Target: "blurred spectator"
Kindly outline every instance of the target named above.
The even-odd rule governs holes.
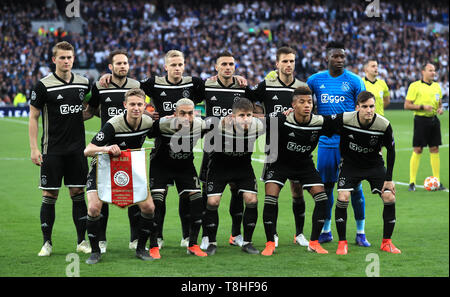
[[[13,101],[13,105],[16,107],[25,106],[27,102],[27,99],[24,91],[23,90],[19,90],[16,94]]]
[[[380,1],[380,18],[368,18],[365,14],[366,1],[342,0],[338,2],[323,0],[319,1],[291,0],[284,1],[218,0],[213,2],[194,0],[150,1],[140,0],[130,2],[115,0],[83,1],[79,11],[84,22],[81,34],[67,31],[65,36],[32,32],[30,20],[42,19],[57,20],[65,13],[51,7],[43,7],[41,0],[26,1],[3,1],[0,10],[0,77],[2,82],[6,81],[6,90],[1,91],[13,99],[19,88],[33,85],[53,68],[51,61],[51,47],[62,38],[72,43],[76,50],[75,68],[95,68],[101,73],[107,72],[107,55],[112,49],[123,48],[129,50],[130,76],[139,79],[155,75],[164,75],[164,54],[171,49],[179,49],[186,54],[186,74],[206,78],[215,73],[214,64],[215,55],[224,50],[231,51],[237,59],[237,73],[246,77],[251,85],[258,83],[275,66],[274,55],[277,47],[288,45],[298,50],[296,70],[297,78],[304,80],[315,72],[326,69],[323,50],[326,43],[334,39],[343,40],[348,50],[348,67],[360,75],[364,75],[362,66],[368,56],[378,58],[380,75],[390,87],[392,102],[403,101],[409,83],[417,79],[418,68],[426,61],[432,61],[437,65],[438,81],[443,89],[444,97],[448,101],[448,30],[443,34],[434,31],[432,25],[436,22],[448,27],[448,2],[418,1]],[[60,8],[66,4],[58,0]]]

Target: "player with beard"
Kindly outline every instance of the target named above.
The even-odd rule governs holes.
[[[264,81],[260,82],[249,98],[254,102],[258,101],[261,102],[264,108],[266,117],[273,117],[281,112],[288,110],[292,105],[292,94],[296,88],[307,86],[306,83],[299,80],[294,76],[296,56],[295,50],[289,47],[280,47],[276,53],[276,66],[277,70],[269,73],[266,77]],[[296,229],[294,237],[294,243],[303,246],[308,246],[308,242],[303,233],[303,229],[305,217],[305,204],[302,185],[295,180],[290,179],[290,183],[292,199],[292,208],[295,221]],[[264,180],[266,168],[272,163],[270,152],[266,152],[266,159],[264,168],[261,179]],[[274,224],[275,236],[275,246],[278,246],[278,235],[276,229],[276,225],[277,219]],[[270,146],[270,133],[266,133],[266,144]],[[276,206],[276,217],[278,214],[278,203]]]
[[[96,153],[108,153],[113,156],[120,156],[121,150],[141,148],[149,132],[153,125],[153,121],[150,116],[144,114],[146,104],[144,92],[140,89],[135,88],[129,90],[125,93],[123,105],[126,110],[123,114],[116,115],[106,122],[99,132],[95,135],[84,151],[85,156],[93,157],[92,168],[89,174],[88,181],[87,191],[89,206],[87,224],[87,228],[92,249],[91,257],[85,262],[88,264],[97,264],[101,259],[101,253],[99,244],[100,212],[104,203],[99,199],[97,188],[97,180]],[[146,261],[160,258],[159,250],[156,243],[156,234],[154,226],[154,213],[155,207],[149,191],[148,193],[147,200],[137,203],[140,213],[138,220],[138,240],[136,250],[136,257]],[[146,242],[150,235],[150,251],[148,255],[145,249]]]
[[[94,85],[90,93],[86,96],[85,101],[87,106],[84,112],[85,121],[95,115],[99,115],[101,119],[101,128],[110,119],[115,116],[121,114],[125,111],[124,103],[124,94],[129,90],[133,88],[140,88],[140,82],[127,77],[129,70],[128,55],[125,50],[115,50],[110,53],[108,59],[109,62],[108,67],[112,74],[111,79],[107,87],[103,87],[98,80]],[[128,208],[128,214],[130,225],[130,238],[129,249],[136,249],[138,236],[137,226],[139,217],[139,208],[136,204]],[[109,206],[105,202],[102,207],[100,220],[101,230],[99,237],[99,245],[102,253],[106,252],[107,245],[106,236],[106,231],[109,214]]]
[[[232,105],[232,116],[221,120],[219,125],[212,132],[215,138],[213,148],[210,154],[210,160],[208,165],[206,185],[207,185],[207,197],[208,197],[204,219],[206,224],[204,224],[209,240],[209,245],[205,252],[209,255],[215,255],[217,248],[216,236],[219,223],[218,209],[222,194],[227,184],[234,183],[239,192],[243,192],[243,198],[245,205],[245,209],[243,215],[243,239],[242,250],[247,253],[252,254],[259,254],[259,251],[253,247],[252,241],[252,237],[257,221],[257,184],[251,162],[251,157],[253,150],[254,144],[258,136],[263,134],[263,123],[258,119],[253,116],[253,104],[247,98],[240,98]]]
[[[236,67],[235,59],[230,52],[225,51],[218,54],[215,65],[217,72],[217,77],[206,80],[205,85],[205,115],[211,125],[210,129],[214,129],[214,124],[218,124],[220,119],[229,115],[232,113],[232,104],[241,98],[249,96],[250,88],[241,86],[234,75]],[[239,194],[235,185],[232,183],[229,183],[231,196],[229,212],[231,216],[232,220],[231,234],[229,240],[230,245],[242,246],[243,240],[241,229],[242,219],[244,208],[242,194]],[[207,201],[206,186],[206,176],[209,159],[209,153],[204,151],[200,172],[200,180],[202,183],[202,192],[205,205]],[[202,238],[201,248],[205,249],[209,246],[208,238],[205,231]],[[212,144],[204,144],[207,145],[214,145]]]

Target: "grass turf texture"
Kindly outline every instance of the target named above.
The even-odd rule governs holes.
[[[428,192],[419,187],[414,194],[407,191],[407,184],[409,180],[409,162],[411,150],[413,116],[411,112],[387,110],[386,117],[391,120],[395,135],[397,153],[393,180],[404,184],[397,183],[397,221],[392,240],[403,252],[399,256],[379,251],[382,234],[382,203],[378,195],[370,194],[368,182],[363,183],[366,200],[366,234],[373,247],[365,248],[354,245],[355,225],[352,208],[348,213],[347,237],[349,241],[349,253],[345,256],[336,256],[337,234],[333,220],[332,229],[335,240],[322,246],[329,251],[329,255],[320,255],[307,252],[306,248],[292,244],[295,230],[289,185],[284,187],[279,198],[279,213],[278,220],[279,246],[273,256],[249,255],[243,252],[237,247],[228,244],[231,228],[231,219],[228,212],[230,195],[227,187],[224,193],[219,211],[218,249],[215,256],[203,258],[186,255],[186,249],[180,247],[181,231],[178,213],[178,199],[174,187],[170,188],[167,203],[167,211],[164,228],[165,247],[161,250],[162,260],[145,262],[135,259],[134,251],[128,250],[129,230],[127,211],[111,205],[107,232],[108,248],[100,263],[92,266],[85,264],[88,255],[80,253],[80,276],[154,276],[193,277],[210,276],[263,277],[270,276],[297,277],[301,276],[316,277],[366,276],[366,269],[370,270],[374,255],[379,257],[379,275],[383,277],[404,276],[449,276],[449,192]],[[56,217],[53,234],[53,254],[49,257],[37,257],[42,244],[39,216],[41,201],[41,192],[38,188],[39,168],[31,163],[29,151],[27,118],[0,118],[0,132],[4,143],[0,149],[0,168],[2,175],[0,182],[0,239],[0,276],[66,276],[66,270],[73,260],[69,258],[76,248],[76,235],[71,213],[72,204],[66,187],[62,187],[56,206]],[[443,142],[441,149],[441,179],[445,186],[449,187],[449,133],[449,113],[445,112],[441,119]],[[258,221],[253,238],[254,246],[260,250],[264,249],[265,239],[262,217],[264,194],[264,185],[259,181]],[[423,154],[417,179],[419,184],[428,176],[432,175],[427,148]],[[304,233],[308,239],[311,231],[311,216],[314,202],[305,190],[306,214]],[[100,126],[97,118],[86,122],[86,139],[88,143]],[[259,178],[262,168],[262,163],[253,161],[255,173]],[[197,152],[195,162],[198,169],[201,162],[201,154]],[[255,153],[254,157],[262,159],[262,155]]]

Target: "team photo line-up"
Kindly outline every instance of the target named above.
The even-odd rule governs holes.
[[[328,69],[310,76],[306,83],[294,78],[296,51],[289,47],[280,47],[276,53],[276,69],[254,88],[249,87],[245,78],[235,74],[235,58],[227,51],[220,53],[215,60],[217,75],[206,80],[184,75],[184,54],[174,49],[166,52],[164,68],[168,75],[151,77],[141,82],[128,77],[129,68],[127,51],[117,50],[109,54],[109,73],[90,86],[88,79],[71,71],[75,57],[73,45],[64,41],[54,45],[52,60],[56,70],[36,83],[31,94],[29,124],[29,137],[32,162],[40,167],[40,188],[42,192],[40,215],[43,245],[37,256],[50,256],[52,252],[52,231],[55,218],[55,205],[63,179],[72,199],[72,214],[77,233],[77,252],[89,253],[88,264],[98,263],[107,247],[106,230],[109,213],[108,204],[100,201],[97,189],[97,154],[106,152],[112,157],[120,156],[122,151],[141,148],[147,138],[155,138],[155,145],[150,154],[148,198],[128,208],[130,231],[129,249],[136,249],[136,256],[143,260],[161,259],[160,250],[164,245],[163,227],[166,210],[166,197],[169,185],[175,185],[178,193],[182,235],[181,246],[187,248],[187,254],[203,257],[215,255],[217,248],[216,238],[219,222],[218,209],[223,191],[229,185],[231,196],[229,209],[232,225],[229,243],[240,247],[245,253],[272,256],[278,246],[277,223],[279,193],[289,179],[296,232],[294,242],[315,253],[328,254],[321,244],[332,240],[331,221],[334,201],[333,190],[336,183],[338,194],[334,210],[336,228],[339,240],[336,254],[348,254],[346,228],[348,203],[352,203],[357,230],[355,240],[358,246],[371,246],[365,235],[365,199],[361,185],[362,180],[368,180],[372,193],[382,197],[383,236],[380,249],[390,253],[402,253],[391,241],[395,223],[395,185],[392,180],[395,157],[395,143],[391,124],[384,116],[384,108],[389,105],[389,90],[385,82],[377,78],[378,68],[376,59],[368,59],[364,66],[366,76],[362,78],[345,69],[346,49],[341,42],[331,42],[324,48]],[[415,111],[413,153],[410,163],[410,191],[415,191],[415,179],[423,147],[429,146],[433,176],[439,177],[439,147],[441,143],[440,124],[437,115],[442,114],[442,94],[439,84],[434,82],[435,68],[431,62],[422,67],[422,79],[411,84],[405,100],[405,109]],[[252,167],[251,157],[257,138],[265,134],[264,152],[266,157],[261,178],[266,186],[262,218],[267,242],[261,252],[253,246],[252,237],[258,218],[257,180]],[[305,206],[303,188],[310,193],[315,203],[312,215],[312,228],[309,240],[304,236]],[[84,122],[96,115],[102,120],[100,129],[86,147]],[[193,147],[203,138],[203,157],[199,175],[194,165]],[[205,104],[205,118],[195,116],[195,104]],[[38,145],[38,122],[41,115],[43,130],[40,149]],[[312,153],[318,147],[316,165],[313,160]],[[386,151],[386,163],[381,154],[383,145]],[[92,157],[90,171],[87,157]],[[203,235],[198,245],[200,229]]]

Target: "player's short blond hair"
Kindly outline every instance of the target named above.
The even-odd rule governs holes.
[[[142,98],[145,102],[146,97],[145,93],[142,89],[136,88],[135,88],[128,90],[125,94],[125,101],[127,101],[128,97],[132,96],[136,96]]]
[[[177,110],[179,106],[188,105],[186,106],[191,106],[195,107],[195,105],[193,101],[191,99],[187,98],[183,98],[179,99],[176,103],[176,110]]]
[[[56,57],[57,51],[60,50],[72,51],[73,54],[75,54],[74,48],[70,43],[66,41],[61,41],[63,42],[59,42],[53,46],[52,51],[53,56]]]
[[[166,54],[164,59],[166,64],[168,63],[168,59],[170,58],[177,57],[182,57],[184,61],[184,55],[181,51],[177,50],[169,50]]]

